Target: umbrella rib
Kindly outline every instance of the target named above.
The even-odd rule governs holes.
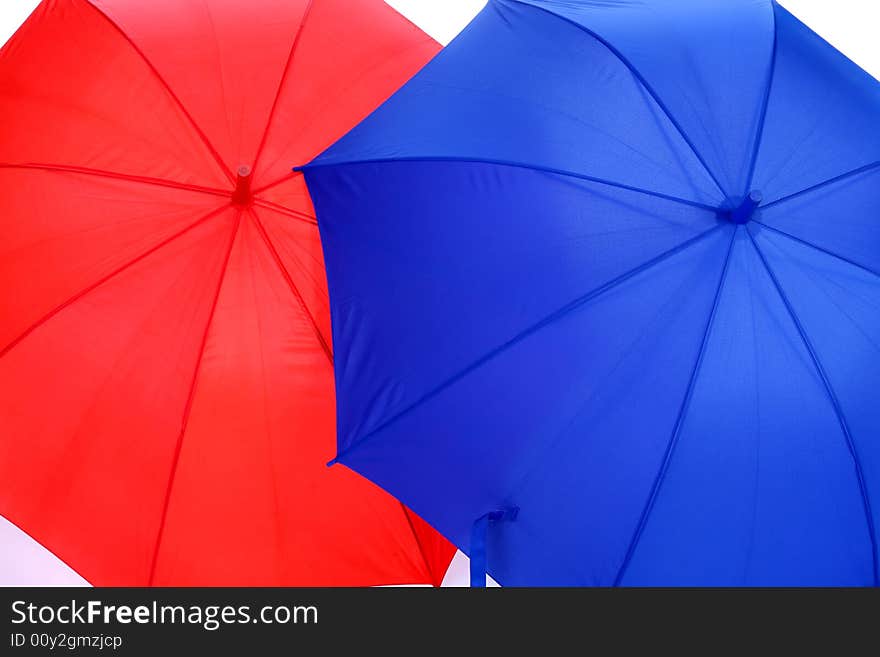
[[[20,164],[0,163],[0,169],[9,169],[32,170],[60,173],[66,173],[120,180],[136,183],[184,190],[219,196],[229,196],[229,191],[211,187],[206,187],[164,179],[115,172],[106,170],[59,164],[45,163],[24,163]]]
[[[303,174],[301,171],[294,171],[289,173],[274,181],[268,183],[254,190],[253,193],[256,196],[270,189]]]
[[[173,486],[178,468],[184,438],[187,428],[194,400],[197,383],[208,338],[233,249],[241,221],[241,211],[238,211],[227,249],[210,311],[202,337],[190,385],[181,423],[181,428],[175,446],[169,477],[166,488],[158,532],[153,552],[148,582],[148,586],[153,586],[154,582],[159,552],[164,532]]]
[[[852,459],[862,501],[871,547],[871,557],[873,572],[873,586],[880,586],[880,564],[878,564],[878,551],[877,540],[869,494],[865,481],[861,459],[841,405],[824,367],[795,310],[770,264],[751,232],[747,227],[749,238],[799,334],[801,339],[809,354],[813,365],[822,382],[827,396],[832,406],[845,439],[848,450]]]
[[[880,169],[880,161],[876,161],[852,170],[819,183],[807,188],[773,201],[762,206],[764,210],[783,203],[792,200],[847,179],[876,169]]]
[[[304,300],[280,258],[276,249],[258,216],[252,211],[251,213],[259,232],[281,273],[304,313],[308,316],[320,344],[332,368],[333,365],[333,356],[314,319],[305,304]],[[403,503],[400,503],[401,511],[406,519],[427,572],[433,583],[434,576],[423,547],[407,510]]]
[[[314,169],[349,165],[372,164],[380,164],[404,162],[446,162],[482,164],[526,169],[538,172],[569,177],[645,195],[717,213],[719,208],[711,205],[613,181],[570,171],[510,161],[487,158],[477,158],[453,156],[444,157],[415,156],[411,157],[366,159],[340,162],[314,163],[299,167],[294,171],[301,172]]]
[[[603,284],[553,312],[508,340],[444,381],[430,391],[362,437],[352,442],[349,447],[339,453],[331,463],[338,461],[364,442],[436,396],[468,375],[537,332],[638,275],[693,246],[726,226],[726,224],[720,224],[699,234]]]
[[[280,78],[279,82],[260,142],[254,158],[254,163],[252,169],[255,170],[266,144],[268,137],[287,77],[295,55],[308,18],[314,4],[314,0],[309,0],[301,19],[300,24],[294,37],[289,54]]]
[[[811,242],[757,220],[752,221],[771,231],[779,234],[803,245],[825,254],[866,272],[880,278],[880,272],[874,270],[855,261],[820,246]]]
[[[4,356],[33,332],[63,310],[102,285],[144,259],[227,209],[230,205],[228,203],[204,215],[193,223],[167,238],[120,266],[97,281],[76,293],[47,313],[31,325],[22,333],[0,351],[0,359]]]
[[[178,96],[143,51],[125,31],[107,14],[90,0],[81,0],[86,4],[91,7],[119,33],[122,37],[134,50],[166,91],[172,100],[177,106],[210,153],[223,173],[231,182],[235,183],[235,177],[224,161],[220,154],[194,119]]]
[[[259,198],[254,198],[254,204],[258,205],[267,209],[272,210],[311,225],[317,226],[317,220],[308,214],[299,212],[278,204]]]
[[[259,233],[271,255],[275,263],[304,314],[308,318],[317,339],[328,360],[329,364],[333,367],[333,354],[318,325],[315,319],[309,310],[302,295],[282,261],[278,252],[270,238],[264,226],[254,210],[251,208],[251,214]]]
[[[738,228],[733,232],[715,294],[712,309],[707,320],[699,350],[676,421],[660,466],[634,532],[614,581],[614,586],[619,587],[631,562],[655,504],[676,448],[695,388],[720,303],[724,286],[727,278]]]
[[[725,189],[684,129],[658,94],[636,67],[615,47],[608,41],[596,32],[577,22],[543,7],[523,2],[519,0],[509,0],[512,2],[544,12],[583,31],[608,49],[632,74],[646,90],[679,133],[722,194],[727,196]]]
[[[440,582],[436,582],[435,575],[428,561],[428,559],[418,535],[413,524],[410,514],[406,506],[398,500],[402,512],[406,520],[420,554],[425,570],[428,575],[433,586],[439,586]]]
[[[774,26],[774,32],[771,58],[765,94],[763,98],[757,133],[756,132],[755,141],[750,161],[746,186],[746,193],[750,192],[754,177],[760,148],[762,144],[771,94],[776,71],[778,54],[778,31],[775,6],[771,6],[771,10],[773,14]]]

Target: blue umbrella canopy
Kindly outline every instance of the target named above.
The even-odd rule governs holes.
[[[338,398],[338,460],[394,493],[507,585],[877,585],[880,467],[880,85],[771,0],[493,0],[465,31],[390,101],[304,169],[321,229],[330,286]]]

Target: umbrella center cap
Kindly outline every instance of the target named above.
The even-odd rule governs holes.
[[[232,195],[232,202],[236,205],[244,206],[250,204],[253,198],[251,189],[252,171],[248,165],[243,165],[238,168],[236,180],[236,186]]]
[[[731,222],[740,225],[748,223],[752,218],[763,200],[761,192],[754,190],[743,198],[729,199],[725,202],[720,211],[721,216]]]

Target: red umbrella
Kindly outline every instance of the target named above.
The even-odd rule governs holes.
[[[324,465],[334,454],[335,417],[328,300],[320,241],[306,187],[290,165],[308,162],[384,100],[439,50],[437,45],[380,0],[45,0],[0,55],[0,512],[96,585],[360,585],[440,582],[453,548],[388,495],[349,471]]]

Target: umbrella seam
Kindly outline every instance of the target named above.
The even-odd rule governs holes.
[[[873,586],[880,586],[880,565],[878,565],[877,542],[872,509],[864,477],[861,460],[841,405],[828,376],[817,353],[781,284],[750,230],[746,228],[749,238],[799,334],[801,339],[809,354],[813,365],[823,385],[826,394],[832,406],[845,439],[848,450],[852,459],[864,510],[871,548],[871,559],[873,571]]]
[[[222,100],[221,107],[223,111],[223,124],[225,128],[226,135],[231,145],[234,141],[232,135],[228,111],[230,103],[227,94],[222,56],[220,52],[220,45],[216,26],[208,0],[201,0],[204,7],[204,14],[207,22],[210,27],[212,36],[214,57],[217,67],[217,80],[221,95]],[[241,129],[241,122],[239,122],[239,129]]]
[[[821,182],[809,187],[766,204],[762,206],[764,210],[813,192],[825,187],[859,175],[880,168],[880,161],[875,161]]]
[[[159,552],[164,533],[171,496],[182,450],[183,442],[186,433],[194,399],[202,362],[209,335],[227,271],[233,248],[235,244],[241,221],[241,211],[238,211],[218,282],[217,287],[200,345],[198,354],[181,423],[181,428],[176,442],[155,544],[151,564],[147,586],[153,586],[155,578]]]
[[[304,313],[309,320],[311,325],[320,345],[326,356],[331,368],[333,368],[334,362],[332,351],[319,328],[315,319],[312,315],[303,297],[283,263],[278,252],[271,240],[261,221],[254,210],[250,209],[250,213],[261,236],[273,259],[281,274]]]
[[[90,0],[81,0],[93,9],[114,28],[133,49],[143,61],[188,121],[211,155],[215,160],[221,171],[232,183],[236,180],[234,176],[217,150],[186,108],[182,101],[152,63],[143,51],[123,29],[101,9]]]
[[[255,196],[264,192],[269,189],[288,181],[294,178],[298,175],[303,175],[298,171],[294,171],[294,172],[286,174],[282,177],[278,179],[268,183],[254,190],[253,193]]]
[[[855,261],[803,239],[757,220],[751,220],[755,223],[771,231],[779,234],[803,245],[813,249],[866,272],[880,278],[880,272],[874,270]]]
[[[393,50],[383,58],[377,60],[373,59],[368,60],[367,66],[359,70],[356,76],[348,82],[348,87],[341,92],[325,98],[321,104],[314,103],[311,107],[314,112],[307,122],[301,123],[296,130],[291,133],[286,141],[284,150],[293,146],[302,135],[313,129],[315,123],[320,121],[324,112],[336,105],[369,76],[394,63],[397,58],[402,58],[403,54],[422,48],[427,44],[437,44],[425,34],[424,39],[418,42],[414,42],[404,47]],[[341,135],[331,136],[323,141],[323,145],[316,149],[318,155],[349,134],[345,133]],[[280,155],[271,163],[270,168],[283,160],[287,159],[287,155]],[[349,132],[355,129],[359,123],[370,115],[371,111],[356,122]],[[313,160],[315,155],[310,156]]]
[[[632,74],[638,80],[664,113],[694,154],[723,195],[727,195],[725,189],[684,129],[658,94],[633,64],[616,48],[608,41],[596,32],[573,20],[542,7],[526,3],[519,0],[506,0],[508,1],[546,13],[583,31],[608,49]]]
[[[728,224],[720,224],[660,254],[654,258],[630,270],[599,286],[546,316],[501,345],[496,347],[457,373],[448,378],[416,401],[358,439],[353,440],[346,449],[340,451],[331,463],[339,462],[356,448],[392,424],[480,367],[540,330],[618,286],[658,264],[680,253],[724,227]]]
[[[286,560],[281,556],[286,554],[284,531],[281,520],[282,514],[279,499],[279,475],[276,467],[273,431],[270,421],[269,396],[266,373],[265,340],[261,315],[264,308],[260,308],[256,269],[264,270],[257,262],[255,250],[251,248],[244,249],[248,272],[250,300],[254,305],[255,311],[253,315],[259,338],[260,374],[263,435],[265,439],[266,453],[269,457],[267,469],[271,483],[273,514],[272,531],[274,539],[275,557],[272,569],[277,582],[285,581]]]
[[[4,356],[33,332],[63,310],[124,271],[202,224],[218,215],[227,208],[229,204],[224,205],[204,215],[196,221],[150,248],[104,276],[96,282],[84,288],[57,306],[31,325],[23,332],[0,351],[0,359]]]
[[[315,226],[317,226],[317,220],[313,217],[305,213],[300,212],[279,204],[259,198],[254,198],[254,203],[257,205],[269,210],[275,211],[286,215],[305,223]]]
[[[513,161],[453,156],[438,156],[434,157],[424,156],[394,158],[381,158],[332,162],[315,162],[295,169],[295,172],[304,172],[316,169],[356,165],[416,162],[438,162],[482,164],[517,168],[578,179],[662,199],[668,201],[710,211],[714,213],[718,211],[715,206],[613,181],[575,172],[528,164]]]
[[[727,278],[732,255],[739,226],[733,231],[709,316],[697,356],[681,406],[661,464],[638,522],[614,581],[614,586],[619,588],[637,548],[657,499],[676,448],[690,405],[704,358]]]
[[[286,80],[296,53],[298,48],[299,42],[308,18],[314,4],[314,0],[310,0],[304,11],[298,28],[293,40],[290,51],[283,70],[280,77],[278,85],[269,114],[266,121],[266,125],[255,155],[252,169],[256,171],[257,165],[267,142],[270,131]]]
[[[406,506],[398,500],[402,512],[406,520],[421,557],[426,573],[434,587],[439,586],[440,582],[439,583],[429,563],[420,539],[416,531]]]
[[[149,177],[97,169],[68,165],[45,163],[0,163],[0,169],[10,169],[33,170],[60,173],[69,173],[104,178],[113,179],[142,184],[178,189],[219,196],[229,196],[229,191],[216,188],[194,185],[171,180]]]
[[[765,94],[763,100],[760,117],[747,177],[745,194],[748,194],[753,183],[758,158],[762,144],[771,95],[776,71],[778,51],[778,27],[776,15],[776,0],[772,0],[771,7],[773,18],[773,41],[771,58]]]

